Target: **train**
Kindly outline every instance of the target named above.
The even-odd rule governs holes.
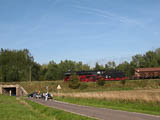
[[[136,68],[135,71],[133,78],[136,79],[153,79],[160,78],[160,67],[157,67],[153,68]]]
[[[96,82],[97,80],[102,78],[106,81],[113,81],[126,80],[127,78],[123,72],[116,70],[93,70],[91,71],[77,71],[67,72],[63,75],[65,75],[64,80],[66,82],[70,80],[70,76],[73,74],[77,75],[78,76],[80,81],[83,82]]]
[[[135,71],[133,76],[129,78],[124,74],[125,73],[118,70],[99,70],[83,71],[70,71],[65,73],[64,75],[65,77],[64,76],[64,81],[69,81],[72,74],[77,74],[75,75],[79,76],[79,80],[82,82],[95,82],[99,79],[102,78],[106,81],[116,81],[129,79],[132,80],[141,79],[139,80],[148,79],[155,79],[160,78],[160,67],[155,67],[157,68],[135,68],[135,70],[133,71]]]

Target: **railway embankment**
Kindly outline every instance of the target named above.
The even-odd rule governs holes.
[[[145,90],[156,89],[160,89],[160,79],[146,79],[142,80],[126,80],[125,84],[122,84],[121,81],[106,81],[104,85],[105,86],[100,86],[95,82],[81,82],[82,85],[83,86],[77,89],[72,89],[67,86],[69,86],[68,82],[64,82],[63,80],[55,81],[41,81],[23,82],[14,82],[2,83],[1,81],[0,85],[14,85],[19,84],[21,86],[29,93],[36,91],[46,92],[46,87],[48,87],[49,92],[51,92],[58,93],[56,92],[64,93],[81,92],[95,92],[112,91],[137,90]],[[58,85],[60,85],[62,89],[58,91],[57,88]]]

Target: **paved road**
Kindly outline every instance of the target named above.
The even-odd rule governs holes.
[[[132,112],[128,112],[117,110],[113,110],[104,108],[100,108],[92,107],[83,106],[72,104],[56,101],[46,101],[39,99],[29,99],[31,100],[44,105],[55,108],[70,112],[94,118],[102,120],[160,120],[160,116],[156,116],[152,115],[143,114]]]

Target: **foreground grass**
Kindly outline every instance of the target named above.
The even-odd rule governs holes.
[[[119,100],[111,100],[90,98],[79,98],[71,97],[67,97],[61,96],[63,97],[58,96],[60,97],[56,97],[56,100],[63,101],[63,102],[67,102],[75,104],[90,106],[105,108],[108,108],[118,110],[123,110],[125,111],[136,112],[149,114],[156,115],[160,115],[160,103],[154,103],[150,102],[150,103],[142,101],[135,101]]]
[[[14,97],[4,96],[0,95],[0,120],[34,120],[93,120],[90,118],[85,117],[78,115],[77,115],[70,113],[55,109],[47,107],[44,106],[30,101],[29,100],[25,100],[18,98]]]

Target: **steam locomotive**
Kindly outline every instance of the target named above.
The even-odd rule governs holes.
[[[81,71],[67,72],[63,75],[65,75],[64,81],[68,81],[70,80],[70,76],[73,74],[77,74],[75,75],[79,76],[80,81],[83,82],[94,82],[99,79],[102,78],[106,81],[114,81],[123,80],[127,79],[127,78],[123,72],[115,70],[108,70],[110,71],[102,70],[96,70],[92,71]]]

